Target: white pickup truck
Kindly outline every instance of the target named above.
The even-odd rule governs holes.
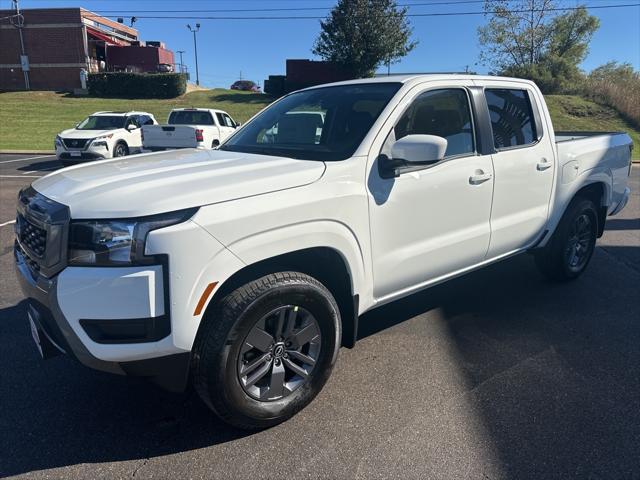
[[[150,125],[142,127],[142,142],[144,151],[158,151],[185,148],[216,148],[238,128],[239,124],[232,119],[229,114],[221,110],[194,108],[180,108],[170,111],[166,125]]]
[[[532,252],[543,273],[554,280],[573,280],[585,271],[608,216],[618,213],[627,203],[632,142],[625,133],[555,133],[542,94],[532,82],[510,78],[446,75],[421,75],[360,80],[316,87],[288,94],[257,115],[217,150],[182,150],[147,154],[64,169],[37,180],[19,194],[15,250],[16,263],[24,292],[29,298],[28,316],[36,343],[45,357],[64,351],[88,366],[113,373],[146,376],[169,389],[182,390],[191,378],[204,401],[225,421],[244,428],[261,428],[286,420],[312,401],[330,376],[340,345],[353,346],[357,338],[359,317],[370,309],[521,252]],[[292,111],[322,111],[321,135],[316,119],[293,123]]]

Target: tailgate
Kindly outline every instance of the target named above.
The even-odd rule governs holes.
[[[196,127],[184,125],[151,125],[143,127],[143,148],[194,148],[198,146],[195,135]]]

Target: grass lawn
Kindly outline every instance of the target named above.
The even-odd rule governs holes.
[[[228,112],[235,120],[243,123],[273,100],[269,95],[220,89],[195,91],[174,99],[142,99],[138,100],[82,97],[75,97],[68,94],[41,91],[37,92],[10,92],[0,93],[0,150],[14,149],[19,150],[52,150],[55,136],[61,131],[72,127],[90,114],[99,111],[119,111],[138,110],[153,113],[159,123],[165,123],[169,112],[172,108],[189,107],[218,108]]]
[[[129,110],[147,111],[155,115],[160,124],[164,122],[170,110],[177,107],[206,107],[223,109],[238,121],[243,122],[274,100],[268,95],[219,89],[192,92],[175,99],[163,100],[140,100],[79,97],[52,92],[12,92],[0,93],[0,149],[33,150],[52,150],[54,137],[57,133],[72,126],[94,112],[104,110],[122,111]],[[622,118],[615,110],[575,96],[550,95],[546,97],[555,128],[560,130],[625,131],[629,133],[635,143],[634,160],[640,160],[640,131]]]
[[[626,131],[634,142],[633,159],[640,162],[640,129],[635,128],[630,123],[620,116],[616,110],[590,101],[577,96],[559,95],[549,95],[545,97],[551,115],[554,128],[558,130],[591,131]]]

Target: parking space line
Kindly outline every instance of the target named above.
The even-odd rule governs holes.
[[[8,160],[4,160],[0,161],[0,164],[10,163],[24,161],[25,161],[48,158],[53,158],[56,156],[54,155],[44,155],[46,156],[41,156],[33,157],[23,158]]]
[[[26,175],[31,174],[37,172],[37,170],[35,170],[31,171],[23,172],[22,175]]]
[[[30,175],[26,175],[22,174],[24,175],[0,175],[0,178],[40,178],[43,176]]]
[[[17,221],[15,219],[7,222],[5,222],[0,224],[0,228],[1,227],[13,224]]]

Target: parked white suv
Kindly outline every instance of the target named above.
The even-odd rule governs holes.
[[[107,158],[119,157],[140,152],[142,148],[141,127],[145,125],[152,125],[157,123],[153,115],[146,112],[112,112],[106,111],[104,112],[97,112],[89,116],[73,128],[62,132],[56,136],[55,143],[56,157],[64,164],[69,164]]]
[[[608,216],[618,213],[627,203],[632,141],[626,133],[555,132],[543,96],[532,82],[510,78],[446,75],[421,75],[360,80],[316,87],[287,95],[254,117],[217,150],[190,149],[156,153],[64,169],[37,180],[19,194],[15,252],[20,281],[30,301],[28,311],[34,337],[44,356],[65,352],[92,368],[116,373],[146,376],[173,390],[183,389],[190,377],[203,400],[224,420],[244,428],[268,427],[292,416],[316,397],[331,373],[340,345],[354,346],[360,314],[425,288],[521,252],[532,252],[542,273],[555,280],[573,280],[585,271]],[[296,119],[295,111],[322,112],[322,125],[310,114]]]

